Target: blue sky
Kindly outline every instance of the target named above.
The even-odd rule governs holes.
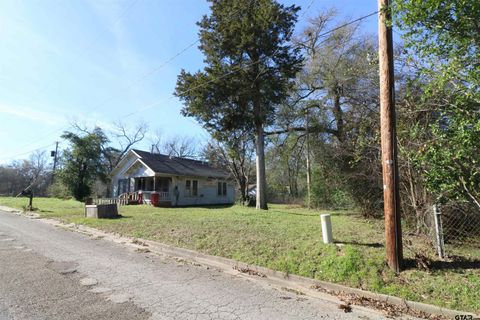
[[[196,40],[198,29],[195,22],[208,12],[208,2],[200,0],[0,0],[0,163],[7,163],[14,159],[26,158],[33,149],[51,150],[55,142],[73,120],[92,126],[97,125],[109,131],[112,122],[120,120],[131,126],[141,121],[147,123],[151,132],[160,131],[163,136],[184,135],[195,136],[200,142],[208,140],[208,134],[192,119],[185,118],[180,115],[181,103],[172,96],[177,75],[182,68],[193,71],[201,68],[203,58],[196,45],[190,48],[168,63],[164,63]],[[296,4],[304,8],[311,4],[307,12],[302,11],[297,30],[301,29],[307,20],[327,8],[335,7],[343,19],[354,19],[377,10],[377,0],[299,0],[295,1],[281,0],[285,5]],[[376,15],[364,21],[363,31],[375,34],[377,28]],[[147,149],[149,144],[148,139],[138,147]]]

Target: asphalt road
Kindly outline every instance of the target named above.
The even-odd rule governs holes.
[[[247,279],[203,267],[184,263],[150,253],[139,252],[130,247],[52,226],[41,221],[6,212],[0,211],[0,320],[49,319],[239,319],[384,319],[378,312],[354,308],[353,312],[345,313],[335,302],[311,298],[270,286],[259,281],[252,282]]]

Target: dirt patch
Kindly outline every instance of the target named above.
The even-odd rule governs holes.
[[[130,242],[133,244],[135,244],[143,246],[148,246],[148,245],[145,241],[141,241],[141,240],[134,238],[136,239],[134,239]]]
[[[369,298],[361,297],[357,295],[340,291],[336,291],[328,290],[324,288],[319,285],[315,285],[310,288],[336,296],[345,303],[338,307],[346,312],[350,312],[351,308],[350,306],[354,305],[366,307],[378,310],[384,312],[387,317],[398,317],[404,315],[408,315],[423,319],[440,320],[446,320],[450,318],[439,315],[432,315],[424,312],[413,310],[406,306],[400,306],[391,304],[381,301]]]
[[[298,295],[305,295],[305,293],[301,292],[301,291],[286,287],[282,287],[281,289],[288,292]]]
[[[264,274],[252,269],[248,268],[244,268],[236,266],[232,268],[242,273],[248,274],[249,275],[258,276],[264,278],[268,277]]]

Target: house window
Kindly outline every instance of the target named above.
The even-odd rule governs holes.
[[[217,195],[220,196],[226,196],[227,194],[227,183],[225,182],[218,182],[217,189]]]
[[[192,196],[198,196],[198,181],[196,180],[192,180]]]
[[[186,196],[198,196],[198,180],[186,180],[185,190],[186,194]]]

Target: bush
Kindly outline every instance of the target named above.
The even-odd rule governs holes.
[[[342,184],[341,179],[338,175],[334,175],[324,172],[323,168],[318,167],[314,169],[312,183],[311,206],[316,208],[333,209],[352,209],[355,205],[354,200],[349,192],[345,190]]]
[[[57,181],[48,188],[48,195],[55,198],[67,200],[65,199],[71,199],[72,197],[68,189],[62,182],[57,180]]]

